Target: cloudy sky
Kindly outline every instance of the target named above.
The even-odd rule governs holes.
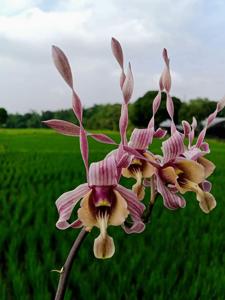
[[[180,97],[184,100],[200,96],[218,100],[225,94],[225,1],[217,0],[106,0],[1,0],[0,15],[0,107],[4,107],[10,112],[27,112],[31,110],[52,110],[71,107],[70,91],[54,67],[51,57],[51,45],[54,44],[62,48],[69,58],[72,67],[76,85],[76,89],[86,107],[90,106],[95,103],[120,102],[121,98],[118,81],[119,69],[111,53],[110,42],[112,36],[119,39],[124,49],[126,62],[131,61],[135,80],[135,89],[133,100],[142,95],[148,90],[157,88],[159,76],[163,66],[161,52],[165,46],[168,50],[171,62],[172,78],[172,94]]]

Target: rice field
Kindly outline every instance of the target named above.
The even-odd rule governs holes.
[[[158,299],[187,300],[198,299],[225,299],[225,153],[225,143],[212,140],[210,158],[217,166],[215,173],[211,178],[213,185],[213,193],[218,202],[216,209],[207,216],[201,211],[192,193],[186,193],[187,207],[176,211],[170,211],[163,207],[161,198],[158,199],[152,215],[152,219],[145,232],[141,234],[126,235],[121,228],[109,228],[109,232],[114,238],[116,252],[112,259],[100,261],[95,258],[92,251],[93,241],[97,234],[97,230],[93,230],[84,242],[73,266],[65,299],[103,299],[108,300]],[[51,270],[61,268],[78,231],[73,229],[61,231],[54,227],[58,216],[54,202],[64,192],[74,188],[85,180],[85,174],[79,150],[78,139],[59,135],[49,130],[0,130],[0,300],[7,300],[49,300],[54,298],[59,275]],[[114,148],[90,140],[90,161],[102,160],[105,154]],[[157,140],[152,146],[152,151],[159,151],[160,144]],[[111,132],[111,136],[119,140],[118,134]]]

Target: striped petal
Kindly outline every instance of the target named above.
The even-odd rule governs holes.
[[[73,86],[73,81],[71,69],[67,58],[63,51],[59,48],[55,46],[52,46],[52,55],[54,63],[57,69],[63,78],[72,90]]]
[[[150,128],[151,129],[146,128],[148,129],[134,129],[131,135],[129,143],[129,146],[135,149],[141,150],[145,150],[148,148],[149,144],[151,144],[154,133],[154,130]]]
[[[104,160],[97,162],[91,164],[89,170],[89,185],[92,186],[108,186],[117,185],[117,168],[114,155],[107,156]]]
[[[132,96],[133,92],[134,83],[133,76],[131,68],[131,64],[129,62],[128,69],[124,83],[122,87],[122,91],[124,99],[124,101],[127,105],[130,100]]]
[[[180,196],[179,196],[175,193],[169,190],[170,189],[166,187],[164,183],[158,175],[157,178],[157,188],[158,192],[162,195],[164,204],[166,208],[173,210],[178,208],[182,208],[186,206],[186,203],[184,199]]]
[[[171,80],[169,64],[169,60],[167,52],[167,51],[164,47],[163,52],[163,57],[165,64],[165,68],[162,75],[162,83],[163,87],[166,91],[167,92],[169,93],[171,88]]]
[[[185,149],[184,144],[184,135],[176,131],[171,137],[162,143],[163,161],[164,164],[175,159],[175,158],[184,153]]]
[[[69,220],[73,210],[75,206],[81,198],[83,198],[90,190],[87,183],[78,186],[78,187],[71,191],[65,193],[60,196],[56,201],[56,206],[59,213],[59,218],[56,224],[56,227],[60,229],[67,229],[68,227],[75,226],[75,223],[68,224],[70,223],[66,222]]]
[[[57,132],[64,135],[71,136],[79,136],[80,134],[80,127],[70,122],[65,121],[56,119],[53,119],[44,121],[41,122],[55,130]]]
[[[130,234],[131,233],[138,233],[142,232],[145,228],[145,225],[142,220],[142,215],[145,209],[145,205],[138,201],[137,196],[131,191],[124,187],[120,185],[119,185],[114,189],[117,190],[119,192],[122,197],[126,200],[129,212],[131,216],[133,223],[133,225],[129,228],[125,226],[122,226],[125,231],[126,232]]]

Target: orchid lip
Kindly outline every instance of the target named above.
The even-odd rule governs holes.
[[[101,217],[106,214],[107,215],[109,215],[114,206],[116,202],[116,198],[114,193],[113,190],[114,189],[113,186],[94,186],[96,187],[92,187],[92,191],[90,205],[92,208],[93,213],[97,216]]]

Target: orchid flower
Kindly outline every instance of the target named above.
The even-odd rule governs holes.
[[[119,42],[114,38],[112,38],[112,42],[111,44],[113,53],[115,57],[121,68],[120,85],[123,95],[124,99],[124,103],[122,106],[120,124],[120,131],[122,143],[124,145],[123,149],[125,149],[129,152],[131,152],[129,156],[126,152],[127,163],[122,170],[122,176],[129,178],[131,177],[136,179],[136,183],[133,185],[132,190],[136,193],[139,200],[143,199],[145,194],[144,187],[142,183],[142,179],[151,177],[154,173],[154,167],[147,161],[153,157],[147,150],[152,141],[153,137],[162,137],[167,133],[160,129],[154,132],[154,116],[158,109],[160,104],[161,98],[161,92],[160,90],[153,102],[153,114],[152,118],[149,123],[148,128],[144,129],[134,129],[131,136],[129,143],[127,143],[126,132],[128,120],[128,103],[131,97],[133,89],[133,78],[130,63],[129,64],[127,76],[125,74],[124,70],[123,57],[123,53],[122,48]],[[144,160],[132,154],[132,148],[136,151],[141,155],[143,155]]]
[[[95,239],[94,246],[94,253],[97,258],[109,258],[115,253],[115,248],[113,240],[107,233],[107,227],[110,225],[117,226],[121,225],[127,233],[140,232],[144,230],[145,226],[141,220],[141,216],[144,210],[145,206],[137,201],[136,195],[131,191],[118,184],[117,179],[117,168],[114,156],[109,156],[109,157],[99,162],[93,163],[90,166],[88,177],[89,178],[88,183],[83,184],[71,191],[67,192],[60,196],[56,202],[56,204],[59,214],[59,218],[56,225],[59,229],[65,229],[69,227],[76,228],[83,226],[88,230],[91,230],[94,226],[99,228],[101,234]],[[70,223],[68,222],[75,206],[81,199],[81,206],[78,210],[78,219]],[[126,228],[124,224],[123,224],[130,213],[133,222],[134,222],[131,228]]]
[[[167,141],[163,142],[162,148],[163,156],[157,169],[157,187],[159,192],[163,197],[165,206],[172,209],[185,206],[185,200],[179,195],[177,193],[183,194],[188,191],[192,191],[196,193],[196,197],[199,202],[200,208],[206,213],[210,212],[216,205],[215,198],[209,192],[211,188],[210,184],[206,180],[206,178],[211,175],[215,167],[213,163],[199,155],[201,152],[200,147],[206,148],[203,142],[205,135],[207,126],[213,121],[217,114],[225,105],[224,101],[218,103],[216,111],[209,116],[206,127],[202,131],[199,136],[195,146],[191,148],[191,144],[194,138],[194,133],[197,123],[194,118],[191,127],[186,121],[183,122],[184,130],[184,134],[179,133],[176,129],[173,119],[174,108],[171,96],[170,98],[171,79],[169,65],[169,61],[166,49],[164,49],[163,56],[165,63],[165,68],[161,80],[162,89],[165,89],[167,94],[167,109],[172,121],[171,126],[171,133],[172,135]],[[186,151],[184,143],[184,137],[188,135],[189,141],[189,150]]]
[[[83,127],[82,122],[82,117],[83,111],[80,99],[74,89],[71,69],[68,61],[64,53],[58,48],[53,46],[53,56],[56,67],[72,91],[73,107],[74,112],[79,122],[80,127],[73,124],[62,120],[50,120],[45,123],[60,133],[80,137],[81,154],[86,168],[87,182],[78,186],[73,190],[65,193],[58,198],[56,204],[59,214],[59,218],[56,225],[59,229],[65,229],[69,227],[75,228],[84,227],[89,231],[95,226],[100,229],[100,235],[95,239],[94,246],[94,253],[97,258],[109,258],[114,254],[115,250],[113,239],[107,233],[107,228],[110,224],[116,226],[121,225],[127,233],[138,232],[142,232],[145,226],[141,219],[145,206],[137,201],[136,196],[133,192],[125,188],[118,184],[118,171],[116,161],[114,156],[110,156],[99,162],[92,163],[89,169],[88,162],[88,147],[87,136],[90,135],[94,138],[102,142],[111,143],[116,144],[111,139],[104,135],[95,135],[87,133]],[[81,206],[78,210],[78,219],[69,224],[68,220],[70,219],[73,209],[81,199]],[[130,213],[133,224],[129,229],[123,224]]]

